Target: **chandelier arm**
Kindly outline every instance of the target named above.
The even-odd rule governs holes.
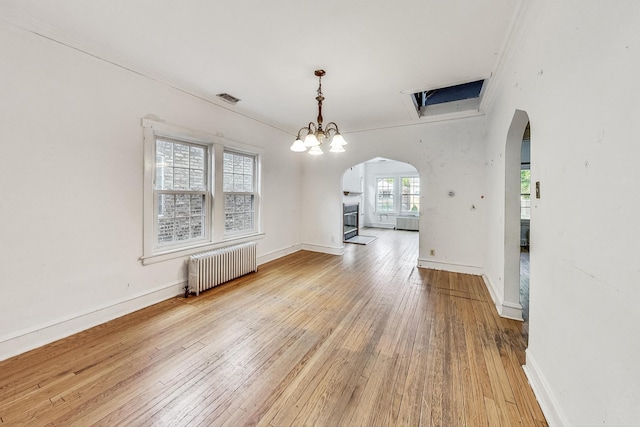
[[[325,130],[328,136],[332,131],[335,134],[339,134],[340,132],[338,127],[336,123],[334,122],[329,122],[326,127]]]
[[[308,132],[311,133],[315,134],[318,128],[317,127],[313,122],[310,122],[307,128],[302,128],[304,129],[308,129]]]
[[[297,139],[300,139],[300,135],[302,131],[306,130],[308,134],[309,130],[309,127],[303,127],[298,131],[297,135]]]

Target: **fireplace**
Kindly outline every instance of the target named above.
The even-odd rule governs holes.
[[[345,241],[353,237],[358,235],[359,223],[359,203],[355,204],[343,204],[343,240]]]

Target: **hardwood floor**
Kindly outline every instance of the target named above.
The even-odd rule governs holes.
[[[528,250],[521,249],[520,256],[520,283],[519,292],[520,296],[519,300],[522,307],[523,323],[523,332],[525,335],[525,340],[528,336],[529,322],[529,297],[530,267],[530,255]]]
[[[523,372],[525,343],[520,332],[522,323],[500,318],[480,277],[416,268],[418,234],[414,232],[367,229],[365,234],[379,237],[369,245],[347,245],[344,257],[302,251],[261,266],[257,272],[185,300],[180,296],[0,363],[0,426],[81,426],[94,425],[229,426],[248,425],[271,426],[542,426],[546,423]]]

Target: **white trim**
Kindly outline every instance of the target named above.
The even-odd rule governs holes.
[[[4,360],[14,356],[39,347],[133,312],[181,294],[186,283],[186,280],[179,280],[146,291],[140,292],[132,296],[99,306],[89,310],[60,318],[49,322],[31,327],[0,337],[0,360]]]
[[[550,427],[561,426],[571,426],[561,409],[557,399],[539,366],[528,348],[525,352],[526,356],[526,363],[523,368],[530,385],[538,402],[547,422]]]
[[[270,252],[270,253],[259,256],[257,260],[257,264],[260,265],[264,264],[277,259],[291,254],[302,250],[302,246],[301,242],[300,244],[293,245],[289,247],[274,251]]]
[[[488,290],[496,308],[496,310],[500,316],[506,318],[519,321],[523,321],[522,310],[522,306],[518,303],[504,302],[498,291],[495,288],[489,278],[486,274],[482,274],[483,281],[485,282],[485,285]]]
[[[466,265],[462,264],[452,263],[422,259],[418,258],[418,267],[460,273],[475,275],[483,275],[483,269],[482,267]]]
[[[229,237],[222,241],[216,242],[209,242],[192,246],[188,248],[182,248],[155,254],[148,256],[143,256],[139,258],[144,266],[173,259],[188,256],[197,253],[225,247],[230,245],[243,243],[263,238],[266,233],[255,233],[253,234],[233,237]]]
[[[499,311],[500,316],[506,318],[519,321],[524,321],[522,314],[522,306],[518,303],[503,302]]]
[[[302,250],[305,250],[315,252],[323,253],[340,256],[344,254],[344,245],[339,247],[332,247],[320,245],[302,244]]]

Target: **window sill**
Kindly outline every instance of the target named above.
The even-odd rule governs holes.
[[[252,233],[254,234],[247,235],[228,237],[218,242],[209,242],[200,244],[186,248],[175,249],[140,257],[139,259],[144,267],[145,266],[170,260],[189,256],[198,253],[216,249],[228,246],[232,244],[249,242],[250,241],[263,238],[266,233]]]

